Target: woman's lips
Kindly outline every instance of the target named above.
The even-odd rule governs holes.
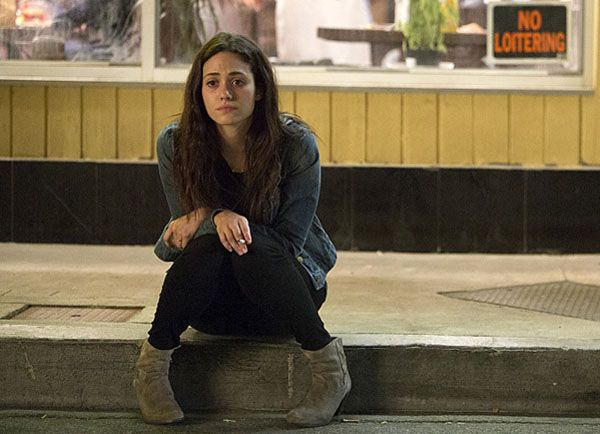
[[[236,108],[232,106],[223,106],[216,109],[219,110],[217,111],[224,113],[228,113],[233,111],[237,109]]]

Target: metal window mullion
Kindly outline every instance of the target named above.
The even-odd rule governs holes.
[[[142,81],[154,81],[154,72],[157,61],[157,44],[159,43],[157,34],[158,20],[158,0],[143,0],[142,5],[141,30],[141,53]]]

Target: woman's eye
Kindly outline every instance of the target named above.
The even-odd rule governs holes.
[[[245,83],[245,81],[241,79],[235,79],[232,81],[233,85],[238,86],[243,86]]]
[[[216,87],[217,85],[217,81],[215,80],[210,80],[205,83],[205,85],[208,87]]]

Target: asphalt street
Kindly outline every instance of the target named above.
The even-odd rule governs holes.
[[[394,433],[429,434],[505,434],[525,433],[546,434],[583,434],[600,432],[600,418],[511,417],[507,416],[463,416],[459,415],[441,416],[347,416],[325,427],[311,428],[297,428],[287,425],[283,414],[268,414],[262,413],[193,415],[180,424],[171,426],[156,426],[143,423],[136,413],[107,413],[44,411],[29,411],[5,410],[0,412],[0,433],[21,434],[37,433],[52,434],[84,433],[89,434],[114,433],[208,433],[212,434],[227,433],[259,433],[272,434],[287,433],[336,434],[390,434]]]

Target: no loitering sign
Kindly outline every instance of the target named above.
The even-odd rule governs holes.
[[[539,1],[532,1],[488,2],[488,25],[487,62],[494,64],[508,63],[512,64],[551,63],[565,62],[569,58],[570,28],[570,1],[555,0]]]

